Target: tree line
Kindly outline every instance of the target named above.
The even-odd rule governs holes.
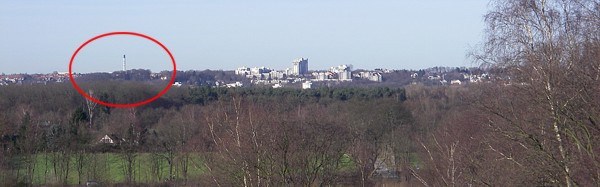
[[[393,145],[391,133],[399,137],[410,127],[411,115],[402,103],[406,100],[404,89],[392,88],[324,88],[312,90],[257,88],[175,88],[157,102],[139,108],[117,109],[94,104],[86,100],[66,84],[50,84],[52,85],[11,86],[0,89],[2,105],[0,127],[2,134],[2,158],[3,181],[34,184],[42,171],[45,183],[68,184],[75,173],[77,183],[93,180],[113,182],[102,170],[110,170],[105,163],[93,162],[104,153],[116,154],[123,163],[120,169],[123,177],[122,183],[138,183],[140,158],[150,154],[152,173],[157,182],[185,182],[227,185],[300,185],[333,184],[359,175],[362,182],[368,182],[374,176],[375,164],[383,147]],[[88,87],[95,90],[91,95],[113,102],[121,98],[129,102],[141,98],[158,89],[151,86],[132,86],[130,82],[113,81]],[[189,176],[190,167],[202,167],[205,174]],[[99,141],[104,136],[110,136],[116,142],[110,145]],[[49,167],[38,167],[41,158]]]

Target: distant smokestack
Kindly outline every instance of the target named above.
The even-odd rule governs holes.
[[[126,56],[124,53],[123,58],[123,71],[124,71],[128,70],[126,68]]]

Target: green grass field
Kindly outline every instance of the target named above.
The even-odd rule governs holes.
[[[128,182],[126,176],[127,163],[124,154],[116,153],[99,153],[79,155],[77,154],[71,154],[68,162],[68,167],[66,167],[66,159],[61,162],[62,155],[54,153],[49,153],[45,154],[37,154],[28,161],[26,157],[15,158],[11,162],[16,164],[15,166],[19,170],[8,170],[0,171],[0,185],[30,184],[37,185],[72,185],[85,184],[86,181],[95,181],[101,184],[109,185],[114,184],[123,184]],[[190,182],[199,180],[207,171],[204,164],[203,154],[195,153],[188,154],[187,157],[180,155],[174,157],[172,169],[166,159],[166,153],[136,153],[133,165],[133,174],[131,179],[131,183],[138,184],[159,184],[164,182],[181,181],[188,179]],[[357,166],[352,157],[348,154],[344,154],[341,158],[337,170],[343,173],[355,171]],[[412,166],[416,166],[421,165],[415,155],[411,153],[409,157]],[[184,174],[184,158],[187,158],[187,178]],[[28,166],[33,166],[33,175],[29,176]],[[79,166],[78,163],[84,163]]]
[[[77,157],[77,155],[72,155],[69,160],[67,168],[66,166],[67,162],[52,162],[58,158],[51,154],[38,154],[34,156],[35,161],[31,162],[34,169],[31,179],[31,183],[35,185],[48,184],[63,184],[66,175],[66,183],[70,185],[83,184],[87,181],[93,180],[105,184],[109,184],[122,183],[126,182],[126,167],[127,163],[122,154],[112,153],[98,153],[96,154],[86,154],[81,157]],[[132,181],[135,183],[153,183],[166,181],[170,179],[170,168],[168,162],[161,154],[141,153],[137,153],[133,163],[133,170]],[[195,179],[205,172],[202,158],[197,154],[190,154],[187,160],[187,179]],[[26,177],[28,176],[27,162],[22,159],[18,163],[19,171],[3,171],[11,174],[11,177],[4,177],[4,179],[14,179],[20,182],[27,181]],[[183,157],[179,156],[174,159],[171,172],[173,179],[178,180],[184,179],[184,170]],[[78,169],[77,163],[83,163],[81,169]],[[78,162],[77,158],[81,158],[82,162]],[[3,181],[9,184],[12,181]],[[16,177],[18,172],[18,180]]]

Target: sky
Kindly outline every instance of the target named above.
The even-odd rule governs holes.
[[[306,0],[301,1],[283,0],[255,0],[251,1],[233,0],[138,1],[104,0],[100,1],[34,0],[26,1],[0,0],[0,73],[44,73],[68,71],[69,60],[77,48],[90,38],[107,32],[127,31],[145,34],[158,40],[172,52],[176,61],[178,70],[232,70],[240,66],[280,69],[289,68],[293,59],[303,57],[309,59],[309,69],[316,70],[351,63],[355,69],[419,69],[436,66],[475,66],[465,55],[482,41],[484,27],[483,16],[488,9],[488,0]],[[121,70],[122,54],[127,54],[127,69],[173,70],[172,64],[164,50],[152,42],[139,37],[127,36],[112,36],[99,39],[84,47],[74,61],[73,72],[108,72]]]

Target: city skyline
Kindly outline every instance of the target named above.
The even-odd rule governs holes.
[[[180,70],[232,70],[240,66],[268,66],[278,70],[287,67],[291,58],[302,56],[311,58],[311,69],[325,69],[333,65],[350,64],[367,69],[381,68],[396,69],[419,69],[437,66],[473,66],[465,54],[480,42],[483,31],[483,15],[487,8],[487,2],[471,0],[456,2],[433,1],[419,2],[401,2],[380,0],[371,2],[349,1],[326,1],[284,2],[270,1],[242,2],[202,2],[180,1],[169,3],[154,1],[147,3],[109,1],[101,2],[39,2],[35,4],[5,1],[0,3],[0,64],[2,73],[46,73],[56,71],[67,71],[68,61],[74,50],[87,39],[102,33],[116,31],[129,31],[143,33],[156,38],[172,51]],[[148,41],[138,41],[134,38],[107,38],[83,49],[89,53],[89,58],[83,56],[74,63],[76,72],[107,72],[121,70],[121,60],[113,57],[123,55],[123,49],[127,49],[127,69],[169,70],[173,69],[162,49]]]

